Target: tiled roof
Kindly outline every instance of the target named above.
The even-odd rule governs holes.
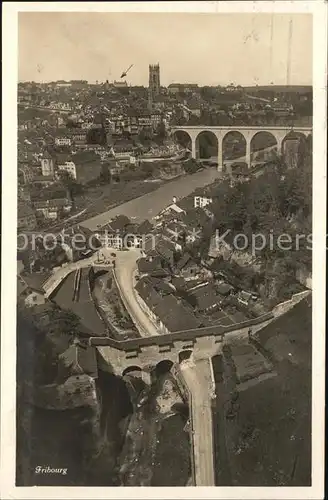
[[[209,283],[209,284],[200,287],[195,290],[191,290],[190,293],[197,301],[197,305],[200,310],[204,311],[213,307],[219,303],[220,298],[216,295],[216,291],[213,285]]]
[[[18,206],[18,218],[25,217],[29,216],[34,214],[32,207],[24,203],[19,203]]]
[[[50,272],[42,272],[38,273],[22,273],[21,276],[24,281],[27,285],[29,287],[42,293],[44,293],[42,287],[45,282],[51,276]]]
[[[74,343],[65,351],[58,357],[63,366],[70,371],[70,374],[86,374],[94,378],[98,378],[98,369],[96,356],[96,352],[95,348],[77,343]]]
[[[66,198],[59,198],[57,199],[53,199],[38,201],[34,202],[34,205],[36,209],[50,208],[58,208],[72,205],[72,202]]]
[[[137,261],[139,273],[150,273],[157,269],[161,269],[161,259],[158,255],[151,260],[148,258],[144,258],[140,259]]]
[[[168,329],[171,333],[172,332],[191,329],[196,328],[200,325],[200,321],[195,317],[192,310],[187,307],[174,296],[172,295],[167,295],[163,297],[162,296],[161,300],[155,308],[154,313],[158,316]]]

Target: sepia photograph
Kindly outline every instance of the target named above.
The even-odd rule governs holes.
[[[14,400],[14,483],[13,487],[111,487],[141,487],[214,487],[214,499],[227,487],[294,487],[312,490],[314,469],[320,475],[322,467],[323,400],[317,400],[317,414],[313,410],[314,393],[323,398],[318,374],[324,363],[324,322],[318,319],[314,330],[312,320],[324,304],[325,288],[317,288],[325,273],[324,253],[315,254],[316,235],[325,230],[324,218],[313,230],[315,200],[325,214],[325,156],[314,151],[325,143],[323,127],[315,87],[316,74],[324,82],[322,67],[315,71],[314,48],[315,26],[312,8],[291,9],[289,2],[267,2],[241,2],[250,6],[221,9],[201,10],[200,3],[178,2],[181,10],[154,9],[142,2],[119,3],[98,10],[70,2],[64,7],[26,2],[17,12],[17,79],[9,84],[15,91],[17,123],[13,132],[17,150],[10,153],[15,194],[11,199],[14,217],[10,248],[15,296],[11,306],[16,331],[3,330],[11,340],[15,381],[10,386]],[[315,135],[321,126],[322,139]]]

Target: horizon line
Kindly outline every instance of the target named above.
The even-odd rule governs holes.
[[[243,88],[244,87],[264,87],[262,86],[271,87],[295,87],[299,86],[306,87],[313,87],[313,83],[294,83],[296,84],[288,83],[276,83],[248,84],[236,84],[231,82],[223,84],[202,84],[195,82],[172,82],[167,85],[160,85],[161,88],[167,88],[171,85],[196,85],[201,88],[204,87],[226,87],[232,85],[237,88],[239,87]],[[30,83],[45,84],[62,82],[63,83],[81,82],[85,82],[89,85],[103,85],[107,83],[111,84],[118,83],[122,83],[126,82],[128,87],[141,87],[148,88],[148,85],[137,84],[129,83],[125,81],[115,80],[111,82],[107,80],[103,81],[94,80],[96,81],[90,81],[80,78],[82,79],[74,79],[66,80],[62,79],[56,80],[46,80],[42,81],[38,80],[18,80],[18,84],[25,83]]]

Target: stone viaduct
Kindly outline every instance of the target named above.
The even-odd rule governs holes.
[[[171,133],[174,134],[179,131],[187,133],[191,139],[192,151],[192,158],[199,158],[199,137],[201,133],[208,132],[212,134],[216,137],[218,144],[218,170],[222,170],[223,164],[223,141],[227,134],[234,132],[238,132],[245,139],[246,147],[245,161],[250,169],[251,163],[251,149],[252,141],[257,134],[264,132],[271,134],[276,141],[276,145],[278,153],[282,153],[282,144],[287,135],[293,132],[298,134],[302,134],[306,137],[312,134],[312,127],[294,126],[296,127],[278,126],[239,126],[235,127],[231,126],[185,126],[175,126],[171,127]]]

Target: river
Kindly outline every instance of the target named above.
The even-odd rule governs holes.
[[[179,200],[191,194],[196,188],[205,186],[212,183],[222,175],[216,168],[207,168],[190,175],[185,175],[168,182],[151,192],[122,204],[94,217],[84,221],[80,225],[93,231],[97,229],[97,225],[103,225],[111,219],[118,215],[125,215],[130,218],[134,218],[141,221],[146,219],[150,220],[154,217],[169,204],[174,196]]]

